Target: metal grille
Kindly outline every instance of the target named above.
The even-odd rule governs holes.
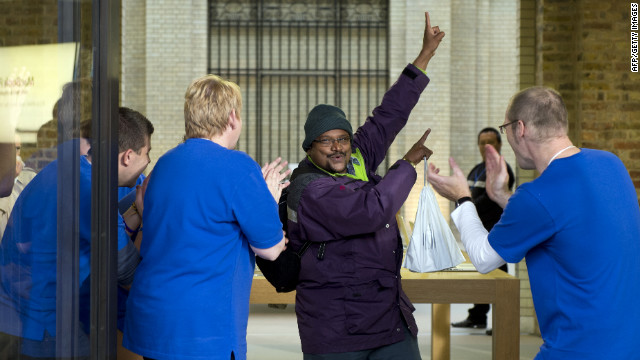
[[[235,82],[241,87],[243,95],[243,133],[238,147],[262,164],[280,155],[291,162],[298,162],[304,155],[301,146],[304,136],[303,126],[308,112],[315,104],[328,103],[342,108],[355,129],[366,119],[367,114],[377,105],[388,86],[388,2],[379,0],[312,1],[304,2],[292,0],[270,1],[246,0],[212,1],[209,6],[209,71]]]

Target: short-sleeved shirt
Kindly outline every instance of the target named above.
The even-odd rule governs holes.
[[[640,319],[640,307],[636,304],[640,298],[640,214],[636,192],[628,173],[621,161],[611,153],[583,148],[578,154],[556,160],[534,181],[521,185],[510,199],[500,220],[489,234],[489,243],[505,261],[515,263],[526,257],[534,303],[544,341],[537,359],[627,359],[636,357],[638,338],[637,324]]]
[[[2,282],[0,289],[0,331],[30,340],[34,340],[33,344],[48,338],[52,341],[46,346],[23,349],[28,354],[34,356],[52,356],[55,352],[56,322],[56,293],[58,252],[58,235],[57,228],[61,222],[58,211],[58,180],[60,163],[56,160],[52,162],[33,178],[20,195],[14,207],[6,233],[0,246],[0,278]],[[79,318],[82,329],[88,334],[90,317],[90,279],[91,239],[91,164],[84,155],[79,160],[79,270]],[[124,229],[124,223],[119,215],[118,240],[118,283],[124,285],[130,284],[139,256]],[[69,148],[77,145],[77,139],[60,145]]]
[[[152,173],[145,196],[144,237],[141,246],[142,261],[137,269],[127,305],[124,335],[124,346],[141,355],[157,359],[228,359],[233,350],[236,359],[246,359],[246,328],[248,319],[249,299],[256,258],[250,246],[263,249],[273,247],[281,241],[283,234],[277,211],[277,204],[267,187],[258,164],[244,153],[227,149],[206,139],[189,139],[159,158]]]
[[[18,321],[4,322],[0,325],[0,331],[34,340],[43,340],[46,331],[50,336],[56,336],[56,299],[58,234],[57,229],[60,222],[58,211],[58,163],[57,159],[44,168],[25,188],[18,198],[14,207],[0,247],[0,276],[2,280],[2,288],[0,300],[0,313],[9,313],[14,306],[20,317]],[[88,286],[82,286],[88,282],[90,267],[91,201],[91,164],[83,156],[80,160],[79,199],[79,270],[81,321],[88,320],[89,299]],[[89,323],[82,323],[85,329],[89,328]],[[73,146],[72,142],[60,146]]]

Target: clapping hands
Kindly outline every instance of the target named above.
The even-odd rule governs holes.
[[[291,182],[283,180],[292,172],[288,168],[285,172],[281,171],[288,165],[288,161],[283,161],[280,156],[270,163],[265,163],[261,170],[264,178],[268,187],[276,202],[278,202],[280,198],[283,189],[287,187]]]
[[[490,144],[485,145],[486,169],[486,190],[489,197],[504,209],[511,195],[511,191],[509,189],[509,175],[504,157]]]

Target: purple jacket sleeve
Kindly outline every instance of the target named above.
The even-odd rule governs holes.
[[[353,181],[348,178],[340,178],[336,179],[328,177],[313,181],[304,191],[298,209],[298,215],[301,225],[302,237],[307,240],[317,242],[340,240],[356,235],[375,232],[393,220],[395,215],[406,199],[416,179],[416,171],[408,162],[400,160],[390,168],[386,176],[374,186],[371,182]]]
[[[390,146],[401,129],[406,125],[409,115],[417,103],[421,94],[429,82],[429,78],[420,70],[410,63],[404,70],[398,79],[385,94],[380,105],[373,110],[373,115],[368,117],[365,123],[354,133],[354,147],[359,148],[365,160],[367,168],[374,172],[383,160]]]

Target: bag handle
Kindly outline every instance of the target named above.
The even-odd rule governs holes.
[[[303,255],[312,243],[311,241],[306,241],[298,252],[297,254],[299,258],[302,258]]]
[[[427,180],[427,160],[426,155],[424,158],[423,156],[424,168],[423,185],[423,187],[426,186]]]

